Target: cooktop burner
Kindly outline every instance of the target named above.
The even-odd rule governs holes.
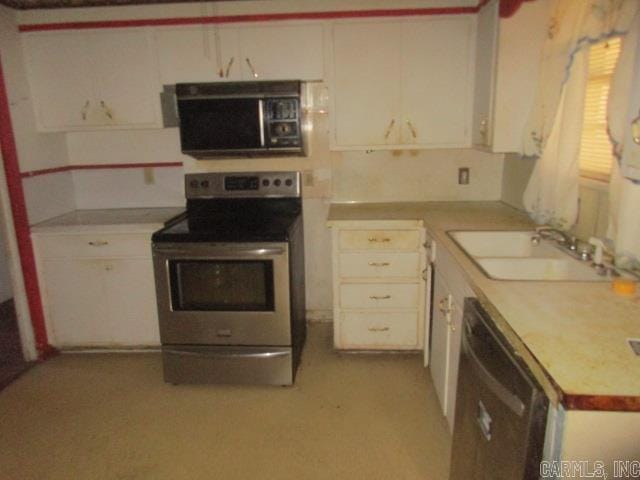
[[[267,242],[288,241],[291,228],[302,213],[302,207],[299,185],[299,174],[295,172],[264,172],[253,174],[220,173],[190,174],[185,176],[185,188],[187,199],[187,211],[185,217],[153,234],[152,242]]]

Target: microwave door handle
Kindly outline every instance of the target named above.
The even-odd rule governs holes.
[[[260,137],[260,146],[263,147],[265,146],[265,134],[264,129],[265,131],[264,114],[264,103],[262,99],[259,99],[258,102],[259,123]]]

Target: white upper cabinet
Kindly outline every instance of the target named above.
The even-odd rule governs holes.
[[[203,25],[194,27],[167,27],[157,28],[154,32],[156,49],[161,82],[168,85],[178,83],[223,81],[240,79],[240,70],[237,64],[239,55],[237,48],[237,30],[226,28],[212,29],[213,27]]]
[[[472,17],[464,16],[432,18],[420,21],[406,22],[402,25],[402,69],[401,82],[402,106],[401,143],[440,147],[452,147],[467,146],[469,142],[470,118],[473,81],[472,59],[473,45],[472,36],[474,25]]]
[[[239,28],[239,66],[242,70],[242,80],[320,80],[324,79],[323,66],[323,30],[321,24],[296,24],[294,25],[274,25],[243,27]]]
[[[393,23],[357,23],[335,25],[333,33],[334,60],[333,99],[333,140],[337,146],[384,146],[398,143],[399,105],[399,88],[398,76],[400,69],[400,57],[398,53],[397,25]]]
[[[471,99],[473,84],[473,44],[475,21],[472,15],[460,15],[388,21],[365,21],[334,24],[333,30],[333,96],[332,147],[336,149],[405,149],[470,146]]]
[[[209,26],[187,27],[163,27],[155,29],[155,39],[161,80],[163,84],[171,84],[183,82],[198,82],[266,80],[292,79],[299,80],[321,80],[323,76],[323,30],[321,24],[288,24],[282,25],[227,27]]]
[[[38,128],[43,131],[56,131],[105,128],[145,128],[159,126],[159,87],[148,32],[143,29],[122,29],[122,30],[31,33],[23,36],[26,62],[36,113]]]
[[[541,53],[546,36],[549,4],[548,0],[541,0],[534,2],[525,2],[511,18],[498,18],[498,0],[491,0],[478,14],[476,69],[476,84],[474,98],[473,131],[473,145],[496,152],[517,152],[521,150],[523,130],[534,99]]]

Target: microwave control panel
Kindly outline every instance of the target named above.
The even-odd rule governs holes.
[[[301,145],[300,124],[300,103],[298,98],[270,98],[266,100],[266,109],[265,128],[267,136],[268,146],[289,147],[297,147]]]

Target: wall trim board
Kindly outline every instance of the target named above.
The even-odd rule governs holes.
[[[44,169],[21,172],[19,174],[21,178],[29,178],[42,175],[58,173],[77,170],[112,169],[150,168],[180,167],[184,166],[182,162],[154,162],[150,163],[125,163],[103,164],[88,164],[68,165]]]
[[[9,104],[2,66],[0,58],[0,146],[4,163],[6,180],[18,249],[31,321],[34,334],[37,352],[40,359],[48,358],[57,351],[48,342],[41,297],[37,276],[33,246],[31,240],[25,197],[19,169],[18,156],[13,129]]]
[[[137,27],[220,24],[250,22],[262,22],[296,20],[328,20],[356,18],[395,17],[470,14],[476,14],[486,1],[481,0],[477,7],[443,7],[421,8],[389,9],[304,12],[255,14],[164,18],[156,18],[129,20],[84,21],[34,24],[22,24],[18,26],[20,32],[93,29]]]

